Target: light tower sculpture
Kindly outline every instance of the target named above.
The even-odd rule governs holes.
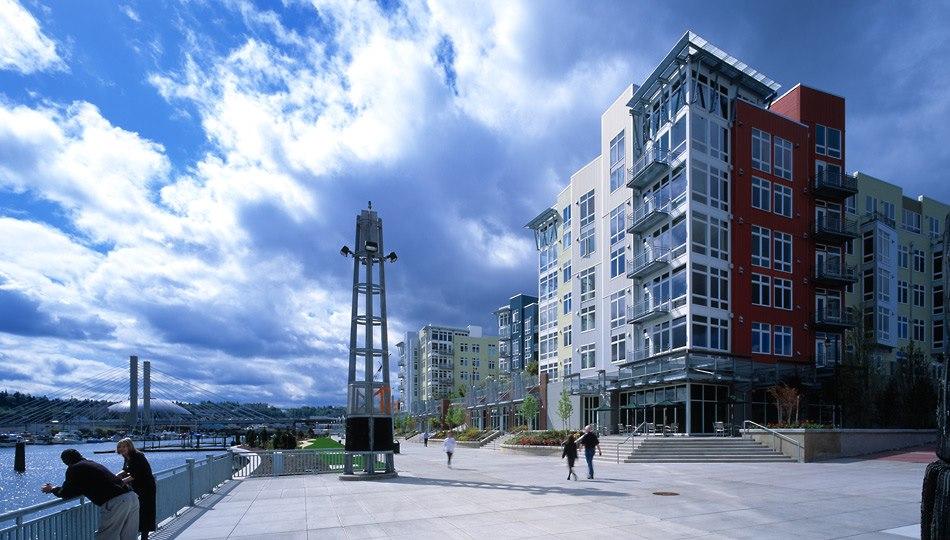
[[[340,254],[353,257],[353,280],[348,373],[346,430],[343,479],[363,479],[395,476],[393,452],[394,446],[388,347],[385,283],[385,262],[396,262],[397,256],[393,251],[384,257],[382,222],[370,204],[357,216],[355,250],[344,245]],[[385,465],[380,471],[376,462],[381,455]],[[354,466],[362,471],[355,473]],[[375,271],[378,266],[378,279]]]

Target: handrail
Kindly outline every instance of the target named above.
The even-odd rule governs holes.
[[[627,438],[620,442],[617,446],[617,463],[620,464],[620,450],[622,446],[629,440],[636,435],[638,431],[645,426],[647,422],[644,421],[633,430],[627,437]]]
[[[782,446],[781,441],[786,441],[797,447],[798,462],[803,463],[803,454],[804,446],[793,439],[774,430],[761,425],[750,420],[743,420],[743,429],[748,431],[747,425],[751,425],[768,433],[774,437],[779,439],[780,442],[778,451],[782,453]],[[752,438],[751,433],[749,433],[750,439]]]

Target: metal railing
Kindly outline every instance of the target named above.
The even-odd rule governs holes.
[[[817,217],[815,221],[815,234],[822,235],[820,234],[856,237],[859,235],[858,227],[856,221],[847,217],[830,214],[826,214],[823,216]]]
[[[617,463],[620,464],[620,451],[622,446],[629,441],[631,441],[631,454],[633,450],[632,447],[632,439],[645,425],[646,427],[646,422],[642,422],[642,423],[632,430],[624,440],[617,444]]]
[[[843,174],[839,170],[829,169],[824,169],[816,174],[815,179],[814,186],[816,190],[831,189],[846,192],[857,192],[857,181],[854,177]]]
[[[251,451],[233,454],[233,478],[246,478],[280,476],[313,474],[336,473],[342,472],[344,467],[344,449],[301,449],[297,450],[267,450]],[[385,470],[384,454],[376,453],[377,470]],[[354,456],[354,468],[360,470],[364,468],[361,455]]]
[[[841,308],[836,308],[826,307],[815,312],[815,324],[820,325],[845,326],[852,326],[856,325],[856,320],[853,314],[849,309]]]
[[[92,538],[98,525],[99,510],[92,502],[83,497],[66,500],[55,500],[0,514],[0,540],[36,540],[82,538]],[[202,460],[186,459],[187,464],[155,473],[156,483],[156,522],[161,522],[176,515],[183,509],[194,504],[197,499],[214,491],[219,485],[232,478],[232,457],[228,454],[210,456]]]
[[[632,213],[627,216],[629,227],[633,228],[643,221],[654,212],[665,212],[670,213],[681,203],[685,201],[686,195],[685,190],[674,195],[671,186],[667,185],[651,195],[647,197],[638,205],[634,209]]]
[[[856,271],[854,266],[845,265],[842,257],[832,257],[824,260],[822,264],[816,265],[815,272],[815,278],[819,280],[823,279],[840,280],[857,281],[857,276]]]
[[[771,429],[749,420],[744,420],[743,425],[743,429],[751,440],[753,435],[747,426],[751,425],[756,429],[761,430],[772,436],[772,441],[778,441],[778,449],[773,444],[772,448],[784,454],[783,443],[788,443],[795,447],[797,451],[797,462],[804,462],[803,445],[791,438]]]
[[[647,315],[655,313],[660,314],[667,313],[672,310],[672,303],[671,299],[663,300],[646,299],[635,303],[627,307],[626,316],[626,321],[633,321]]]

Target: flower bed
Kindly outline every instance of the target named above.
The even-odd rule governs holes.
[[[485,431],[474,428],[469,428],[461,431],[453,431],[451,432],[457,441],[462,442],[475,442],[485,438],[492,432],[488,431]],[[446,438],[449,432],[447,431],[440,431],[432,436],[431,438],[440,440]]]
[[[558,447],[562,445],[566,439],[569,433],[575,433],[567,430],[547,430],[543,431],[524,432],[514,436],[506,442],[510,445],[533,446],[549,446]]]

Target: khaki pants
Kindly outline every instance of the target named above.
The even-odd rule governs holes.
[[[100,514],[99,525],[95,535],[95,540],[136,540],[138,536],[139,522],[139,503],[137,495],[130,491],[106,502],[100,508]]]

